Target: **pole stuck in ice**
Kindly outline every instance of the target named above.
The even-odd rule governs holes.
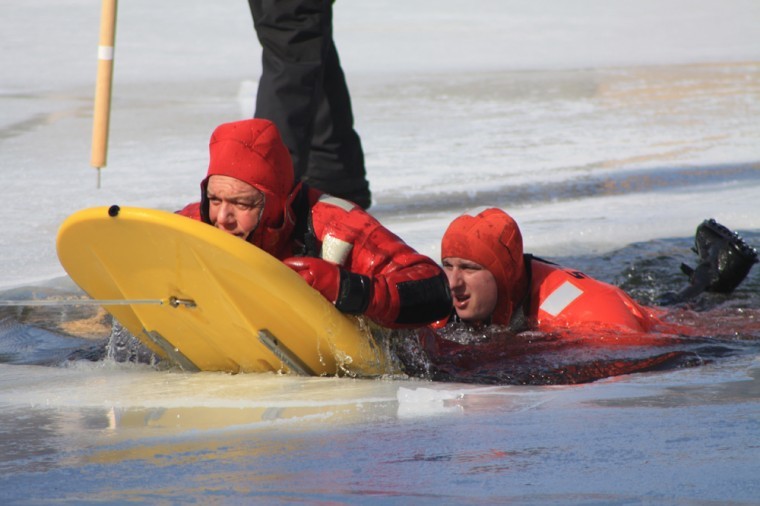
[[[100,188],[100,169],[106,166],[111,100],[111,90],[112,82],[117,0],[102,0],[102,6],[98,54],[98,65],[94,105],[91,165],[97,169],[97,187]]]

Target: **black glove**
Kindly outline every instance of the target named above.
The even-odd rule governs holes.
[[[730,293],[742,282],[749,272],[753,264],[758,263],[758,255],[756,250],[747,244],[738,234],[719,224],[713,219],[708,219],[698,226],[696,233],[694,251],[699,257],[699,262],[695,268],[682,263],[681,271],[688,276],[691,286],[684,291],[696,292],[692,296],[704,291],[722,293]]]

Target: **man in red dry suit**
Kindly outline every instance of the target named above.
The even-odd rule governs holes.
[[[219,125],[212,134],[209,147],[210,159],[207,175],[201,183],[201,200],[182,209],[179,213],[212,225],[249,242],[281,260],[345,313],[365,315],[380,325],[397,328],[421,326],[447,316],[451,309],[451,299],[445,274],[433,260],[415,251],[354,203],[328,195],[295,180],[291,158],[273,122],[262,119],[251,119]]]
[[[445,232],[441,246],[442,265],[449,281],[455,311],[454,318],[477,326],[487,324],[506,325],[515,333],[529,328],[543,331],[585,323],[602,325],[639,332],[648,332],[660,323],[656,315],[660,310],[640,305],[618,287],[591,278],[583,273],[525,254],[520,230],[513,218],[500,209],[490,208],[474,216],[465,214],[454,220]],[[677,302],[694,296],[704,290],[730,292],[741,282],[757,259],[757,253],[729,230],[710,219],[699,226],[695,248],[702,260],[696,269],[681,266],[690,277],[690,287],[671,298],[670,302]]]
[[[451,223],[442,239],[441,256],[453,299],[454,310],[448,319],[417,331],[417,343],[410,341],[411,347],[399,346],[397,352],[408,374],[443,381],[533,384],[579,383],[616,375],[700,363],[700,358],[690,351],[672,347],[678,334],[690,335],[690,328],[660,321],[657,315],[664,315],[665,309],[642,306],[620,289],[581,273],[524,253],[521,233],[516,222],[505,212],[492,207],[474,216],[464,214]],[[694,270],[683,265],[681,270],[690,275],[690,287],[671,297],[670,303],[685,300],[703,291],[730,292],[741,282],[757,259],[757,253],[728,229],[708,219],[697,230],[695,250],[700,256],[700,263]]]

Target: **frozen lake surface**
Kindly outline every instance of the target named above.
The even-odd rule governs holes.
[[[52,327],[82,318],[65,310],[2,310],[0,316],[0,496],[4,504],[151,502],[433,504],[757,504],[760,496],[760,364],[754,347],[699,367],[618,377],[580,386],[487,386],[400,379],[364,380],[257,375],[191,374],[105,360],[35,365],[93,342],[88,329]],[[742,233],[755,247],[760,245],[760,6],[755,0],[574,0],[438,2],[344,0],[335,4],[335,36],[349,82],[374,198],[372,212],[414,247],[438,260],[438,240],[451,219],[468,208],[490,205],[505,207],[521,223],[528,252],[569,262],[602,279],[620,284],[644,297],[647,282],[632,281],[638,271],[671,266],[666,256],[687,252],[697,224],[709,216]],[[54,253],[56,230],[65,217],[83,207],[116,204],[174,210],[197,197],[199,180],[205,175],[208,137],[216,124],[252,115],[260,55],[245,3],[131,0],[120,4],[109,156],[99,190],[89,160],[99,5],[89,0],[5,0],[0,7],[0,155],[5,203],[0,210],[1,295],[72,289]],[[727,323],[758,337],[760,270],[756,266],[745,283],[723,306]]]

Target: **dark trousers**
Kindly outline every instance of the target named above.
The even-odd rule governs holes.
[[[360,138],[355,130],[350,97],[332,35],[332,0],[249,0],[257,36],[262,46],[262,71],[257,96],[255,117],[272,120],[277,126],[292,155],[296,177],[325,192],[351,200],[365,208],[369,207],[371,199]]]

